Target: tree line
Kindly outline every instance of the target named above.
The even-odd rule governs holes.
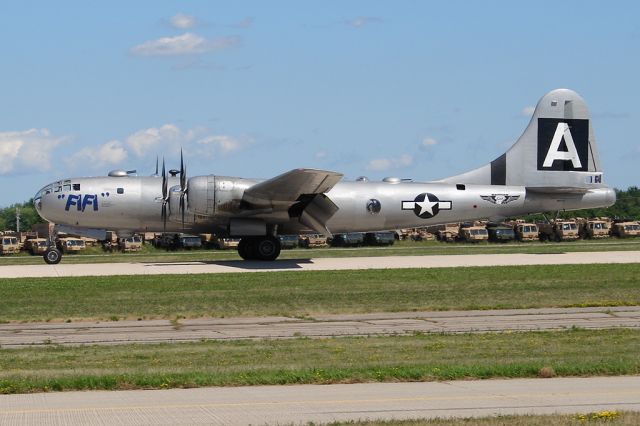
[[[613,206],[606,208],[580,210],[560,213],[559,217],[563,218],[586,217],[600,217],[604,216],[612,218],[628,218],[634,220],[640,220],[640,189],[636,186],[632,186],[625,190],[620,190],[616,189],[617,200]],[[0,231],[7,230],[16,230],[16,207],[20,208],[20,229],[23,231],[31,230],[31,226],[35,224],[44,222],[37,212],[34,205],[33,199],[23,203],[19,203],[0,209]],[[538,217],[529,217],[530,220]]]

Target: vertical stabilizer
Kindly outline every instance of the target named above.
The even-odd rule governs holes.
[[[576,92],[566,89],[558,89],[550,92],[541,98],[526,129],[517,141],[507,152],[488,164],[472,171],[442,180],[448,183],[525,186],[529,191],[550,192],[584,192],[590,189],[604,187],[602,183],[602,171],[588,108],[583,99]]]

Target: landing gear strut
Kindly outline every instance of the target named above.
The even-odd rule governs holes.
[[[251,260],[274,261],[279,255],[281,250],[281,246],[278,238],[271,236],[264,236],[262,237],[246,237],[242,238],[238,246],[238,254],[245,260]]]
[[[55,241],[57,233],[54,229],[54,231],[49,233],[48,245],[47,249],[43,255],[43,259],[47,264],[54,265],[60,263],[62,258],[62,254],[60,250],[56,248]]]

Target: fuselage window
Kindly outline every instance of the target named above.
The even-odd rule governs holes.
[[[124,192],[124,188],[117,188],[117,194],[123,194]]]

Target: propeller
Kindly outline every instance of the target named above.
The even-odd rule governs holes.
[[[181,148],[180,159],[180,170],[170,170],[169,173],[174,177],[178,172],[180,175],[180,189],[179,208],[182,220],[182,226],[184,230],[186,205],[186,197],[188,194],[188,190],[186,172],[186,167],[184,163],[183,153]],[[167,206],[170,202],[170,197],[168,185],[169,183],[164,157],[163,156],[162,169],[162,199],[161,216],[163,223],[163,231],[166,231],[167,218],[168,218]]]
[[[155,172],[153,176],[158,176],[158,170],[159,172],[158,165],[159,165],[158,162],[158,155],[156,158]]]
[[[187,196],[188,192],[186,173],[186,167],[184,164],[183,156],[183,152],[181,148],[180,155],[181,155],[180,160],[180,197],[179,206],[181,214],[182,222],[182,226],[184,230],[185,216],[185,212],[186,208],[185,197]]]
[[[163,157],[162,170],[162,202],[161,217],[163,221],[163,231],[166,232],[167,214],[167,204],[169,200],[168,191],[168,181],[166,173],[165,161]]]

